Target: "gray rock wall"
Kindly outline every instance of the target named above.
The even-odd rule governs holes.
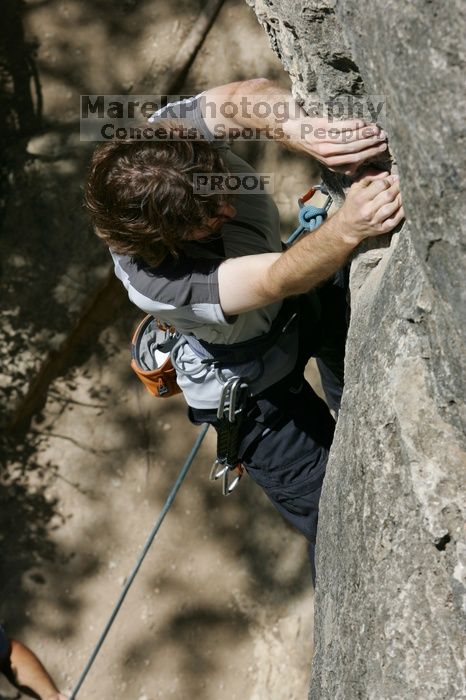
[[[464,681],[464,601],[466,577],[466,545],[464,540],[465,406],[465,283],[464,216],[465,173],[464,122],[465,113],[464,62],[465,6],[459,2],[386,0],[383,4],[372,0],[311,1],[249,0],[269,36],[272,45],[293,79],[295,94],[308,109],[316,94],[325,100],[336,95],[386,95],[387,111],[382,120],[389,133],[391,151],[400,172],[407,222],[401,231],[369,251],[363,247],[351,265],[352,316],[347,349],[345,394],[325,484],[320,522],[316,606],[316,645],[310,695],[311,700],[407,700],[458,699],[466,696]]]

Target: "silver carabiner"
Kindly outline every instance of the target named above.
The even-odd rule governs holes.
[[[217,457],[213,463],[211,469],[209,477],[210,481],[214,481],[222,477],[229,468],[228,464],[221,462]]]
[[[222,477],[222,494],[225,496],[230,495],[237,487],[243,475],[243,467],[239,464],[233,469],[236,469],[237,473],[233,480],[230,483],[230,472],[233,470],[229,464],[221,462],[216,458],[213,463],[209,478],[212,482]]]
[[[225,382],[222,388],[217,413],[217,417],[219,420],[227,416],[229,421],[232,423],[234,422],[238,411],[238,395],[242,388],[247,388],[247,385],[240,376],[234,375]]]
[[[219,404],[217,412],[217,417],[219,420],[222,419],[227,411],[227,405],[231,403],[231,391],[233,386],[237,380],[241,380],[238,376],[233,376],[226,380],[223,385],[220,397]]]
[[[236,377],[235,380],[231,383],[231,387],[229,400],[228,417],[229,422],[232,423],[235,421],[237,411],[237,407],[238,393],[241,387],[242,381],[241,377]]]
[[[230,495],[237,487],[243,475],[243,467],[239,464],[233,469],[237,469],[237,474],[231,482],[229,480],[229,474],[232,470],[228,467],[223,473],[222,488],[222,495],[226,496]]]
[[[327,198],[325,203],[322,208],[326,211],[328,211],[333,201],[333,199],[326,186],[322,184],[323,185],[318,185],[314,186],[315,190],[319,190],[322,194],[327,195]]]

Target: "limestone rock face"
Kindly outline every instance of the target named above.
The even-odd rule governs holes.
[[[407,224],[379,248],[360,251],[352,263],[351,284],[352,312],[347,351],[345,394],[324,487],[318,546],[318,580],[316,600],[316,644],[310,696],[313,700],[360,699],[388,700],[453,699],[465,697],[463,656],[466,549],[464,529],[465,417],[465,293],[464,207],[466,160],[464,141],[465,96],[463,91],[465,7],[458,2],[388,0],[382,4],[373,0],[299,0],[249,0],[293,80],[295,95],[307,108],[317,95],[324,100],[340,95],[385,95],[386,109],[380,120],[389,133],[390,149],[400,172]]]

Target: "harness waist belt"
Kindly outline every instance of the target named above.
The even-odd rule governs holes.
[[[184,339],[191,348],[206,364],[213,363],[243,364],[255,360],[273,347],[281,334],[291,329],[297,318],[298,306],[295,299],[286,299],[267,333],[251,339],[232,344],[212,344],[191,335],[183,335]]]

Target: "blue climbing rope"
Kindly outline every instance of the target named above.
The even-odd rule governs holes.
[[[286,245],[291,245],[306,231],[312,231],[318,228],[325,220],[332,202],[332,199],[328,192],[323,185],[318,185],[313,187],[301,198],[298,201],[300,209],[298,217],[299,221],[297,228],[294,230],[286,241]],[[323,207],[317,207],[311,204],[306,204],[307,200],[311,198],[316,191],[320,191],[327,195],[327,199]]]
[[[150,548],[156,535],[178,492],[190,468],[208,430],[209,425],[205,425],[197,437],[189,454],[171,490],[159,515],[139,555],[135,565],[131,572],[107,622],[68,700],[75,700],[80,689],[96,658],[118,613],[129,590],[142,564],[144,559]]]

